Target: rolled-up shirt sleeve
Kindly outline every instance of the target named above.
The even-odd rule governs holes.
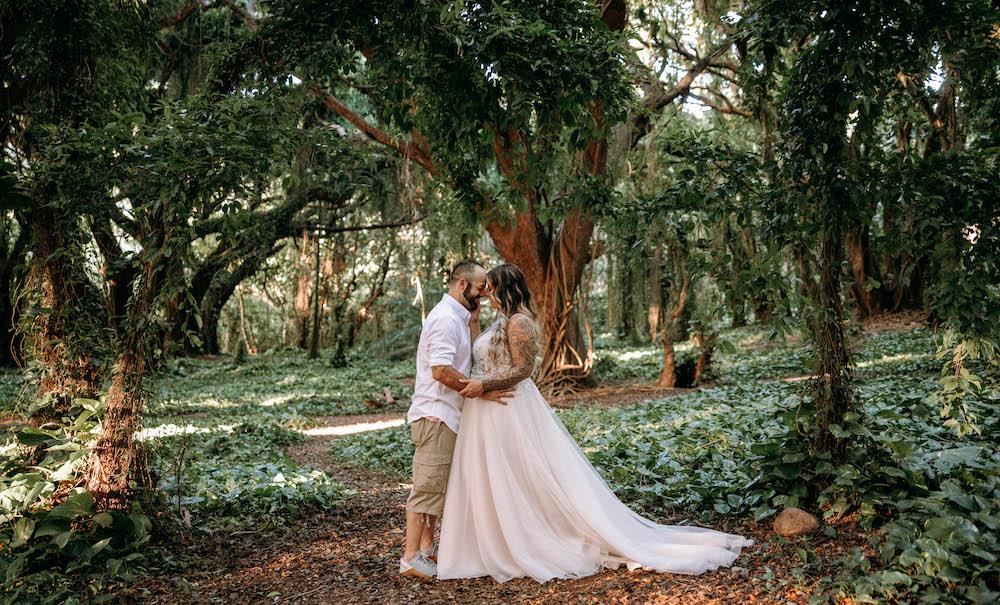
[[[453,366],[459,344],[459,335],[453,323],[441,318],[435,318],[423,329],[427,330],[428,356],[430,366]]]

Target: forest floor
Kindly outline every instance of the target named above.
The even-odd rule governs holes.
[[[797,541],[776,537],[768,522],[729,522],[720,529],[752,537],[756,544],[745,551],[733,567],[695,576],[660,574],[647,571],[607,570],[586,579],[553,581],[543,585],[527,578],[499,584],[489,578],[445,581],[418,581],[396,574],[403,535],[404,505],[410,486],[381,473],[350,465],[330,456],[329,443],[344,431],[403,422],[402,412],[316,417],[324,425],[305,431],[312,436],[290,447],[287,454],[298,464],[323,470],[350,490],[344,502],[329,513],[313,514],[298,522],[273,525],[262,523],[259,529],[177,537],[185,559],[198,562],[196,571],[186,564],[173,573],[152,576],[117,595],[127,602],[158,603],[379,603],[560,603],[626,604],[807,603],[813,582],[798,573]],[[810,547],[825,559],[845,555],[857,547],[869,554],[868,536],[848,522],[839,526],[837,539],[811,538]],[[589,400],[610,407],[662,396],[669,390],[642,385],[623,385],[588,391]],[[580,398],[571,395],[552,402],[559,407],[572,407]]]
[[[810,582],[794,576],[797,543],[775,537],[768,523],[747,523],[723,528],[754,538],[756,543],[738,559],[735,566],[698,576],[659,574],[646,571],[608,570],[586,579],[553,581],[543,585],[527,578],[499,584],[489,578],[446,581],[418,581],[398,576],[397,568],[403,534],[404,504],[410,487],[382,474],[342,464],[328,454],[329,441],[337,436],[319,435],[291,447],[289,453],[296,462],[324,470],[353,491],[342,505],[330,513],[312,516],[297,524],[202,537],[185,544],[186,556],[198,559],[200,570],[153,577],[119,595],[128,601],[150,603],[382,603],[562,603],[625,604],[806,603],[810,592]],[[867,536],[846,524],[835,539],[812,541],[812,547],[825,557],[844,555],[856,547],[867,550]],[[386,413],[336,418],[337,425],[386,421]]]
[[[369,359],[343,370],[306,360],[297,354],[262,355],[239,367],[226,360],[180,360],[154,386],[155,401],[145,421],[164,492],[177,500],[163,516],[151,556],[132,583],[116,586],[115,601],[130,603],[478,603],[617,603],[621,604],[808,603],[815,594],[831,594],[831,578],[842,572],[843,560],[865,558],[865,575],[880,573],[879,555],[870,546],[874,533],[860,528],[854,515],[824,522],[824,532],[788,541],[771,531],[772,510],[745,501],[760,457],[749,448],[781,428],[774,415],[799,400],[797,382],[809,376],[808,356],[800,340],[775,344],[761,331],[743,330],[726,335],[737,351],[719,355],[712,385],[697,389],[665,389],[651,386],[659,372],[660,352],[654,347],[607,346],[599,351],[605,385],[551,400],[567,427],[626,503],[660,523],[697,523],[755,539],[731,568],[692,576],[609,569],[588,578],[539,584],[529,578],[498,584],[490,578],[423,582],[397,575],[402,546],[410,451],[404,416],[412,381],[410,363],[386,363]],[[860,398],[873,418],[892,411],[892,426],[903,425],[900,439],[933,434],[945,447],[951,444],[936,425],[937,411],[899,402],[899,392],[913,399],[933,387],[937,370],[928,333],[918,329],[920,317],[896,317],[856,328]]]

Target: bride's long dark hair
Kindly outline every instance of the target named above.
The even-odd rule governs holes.
[[[531,295],[524,274],[516,265],[507,263],[493,268],[487,274],[486,279],[493,291],[493,295],[499,303],[498,316],[498,325],[490,340],[489,356],[496,362],[495,355],[501,345],[506,346],[507,319],[518,313],[528,316],[535,325],[536,339],[538,334],[537,324],[535,320],[536,314]]]
[[[488,272],[486,278],[493,290],[494,295],[500,304],[500,312],[508,318],[517,313],[521,313],[535,319],[535,312],[530,291],[527,286],[524,274],[516,265],[507,263],[499,265]]]

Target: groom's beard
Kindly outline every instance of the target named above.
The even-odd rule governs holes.
[[[467,286],[463,293],[463,297],[465,298],[468,303],[470,311],[473,311],[477,309],[479,305],[479,297],[470,297],[471,286]]]

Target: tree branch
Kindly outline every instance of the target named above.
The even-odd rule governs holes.
[[[369,123],[318,85],[313,85],[312,90],[323,102],[325,106],[344,118],[364,134],[376,142],[396,150],[406,158],[411,159],[423,167],[431,176],[435,174],[436,169],[428,151],[413,141],[407,142],[401,142],[394,139],[387,133]]]

